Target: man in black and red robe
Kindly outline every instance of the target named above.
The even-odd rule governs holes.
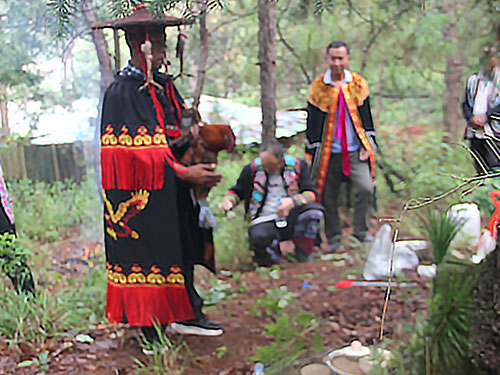
[[[148,343],[159,340],[153,324],[164,325],[172,323],[172,328],[180,333],[213,336],[223,334],[222,326],[209,320],[202,312],[202,300],[193,287],[193,264],[202,264],[214,270],[213,253],[204,252],[203,236],[197,220],[199,208],[191,197],[190,189],[193,183],[215,186],[222,177],[212,171],[214,166],[202,164],[184,166],[178,161],[182,152],[173,142],[181,136],[182,109],[186,106],[173,83],[172,76],[157,71],[164,61],[166,52],[164,28],[181,24],[182,20],[171,17],[153,19],[145,9],[139,9],[127,18],[95,26],[100,27],[118,27],[124,29],[131,56],[128,66],[117,74],[114,81],[106,91],[103,102],[101,130],[101,150],[102,180],[105,208],[105,239],[108,282],[106,316],[110,322],[128,322],[131,326],[140,327]]]

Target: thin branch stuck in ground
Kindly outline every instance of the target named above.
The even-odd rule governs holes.
[[[500,172],[488,172],[485,165],[470,148],[462,144],[458,144],[469,152],[480,167],[484,174],[477,176],[466,178],[449,174],[438,172],[438,174],[452,178],[461,181],[460,184],[444,192],[431,197],[421,197],[409,199],[404,205],[398,217],[384,219],[380,219],[381,222],[396,222],[397,224],[394,229],[393,234],[391,254],[389,269],[388,287],[386,292],[382,314],[379,339],[383,340],[385,320],[386,316],[388,303],[391,293],[391,289],[393,266],[395,250],[395,246],[400,230],[400,228],[403,218],[408,211],[415,210],[434,203],[460,190],[465,189],[461,195],[463,197],[469,194],[483,184],[487,179],[500,177]]]

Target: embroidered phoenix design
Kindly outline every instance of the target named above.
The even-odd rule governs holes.
[[[114,211],[113,206],[107,198],[105,192],[103,195],[106,208],[105,219],[107,224],[106,229],[107,233],[115,240],[119,237],[130,237],[134,239],[139,239],[139,234],[128,226],[128,223],[131,218],[135,216],[146,207],[149,197],[149,192],[145,190],[140,190],[131,194],[131,198],[118,204],[118,208]]]

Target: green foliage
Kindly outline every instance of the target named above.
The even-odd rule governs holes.
[[[45,276],[52,280],[50,287],[44,283],[44,287],[39,289],[39,294],[35,297],[15,293],[7,288],[5,284],[0,284],[0,335],[4,335],[10,344],[16,345],[22,342],[31,343],[39,346],[43,344],[47,338],[65,335],[64,331],[71,331],[85,330],[103,320],[104,318],[106,274],[103,265],[90,269],[84,280],[74,279],[64,280],[57,274],[50,273]]]
[[[235,293],[231,288],[231,284],[225,282],[221,280],[210,274],[210,288],[206,289],[197,288],[198,292],[202,298],[205,306],[216,305],[224,299],[229,297]]]
[[[43,24],[43,12],[44,2],[40,0],[33,0],[27,7],[25,2],[14,0],[5,0],[0,5],[0,11],[2,14],[2,19],[0,22],[0,41],[4,53],[0,55],[0,83],[6,86],[10,87],[22,84],[30,86],[38,83],[40,78],[37,72],[32,71],[26,67],[34,61],[38,54],[42,52],[43,40],[43,35],[39,32]]]
[[[277,374],[291,373],[294,362],[308,351],[308,347],[305,335],[315,330],[318,326],[318,322],[313,315],[307,314],[302,314],[292,317],[286,314],[282,314],[276,321],[266,325],[266,336],[272,336],[274,340],[271,344],[264,346],[259,346],[256,353],[251,359],[256,361],[263,362],[266,366],[265,372],[270,375]],[[317,333],[313,338],[313,343],[311,349],[317,354],[323,350],[323,344],[322,337]]]
[[[137,375],[155,374],[164,375],[180,375],[184,373],[184,366],[180,358],[182,357],[182,353],[189,350],[189,349],[185,343],[177,345],[172,342],[162,331],[161,326],[155,324],[155,328],[159,338],[159,341],[146,349],[153,351],[146,362],[138,359],[134,359],[136,367],[131,373]]]
[[[383,155],[379,155],[379,161],[383,160],[386,167],[377,171],[377,203],[384,215],[399,215],[401,209],[409,198],[418,198],[423,201],[440,195],[462,183],[449,175],[469,178],[475,175],[473,161],[468,151],[461,147],[447,144],[443,142],[444,132],[427,131],[427,127],[423,127],[424,136],[412,137],[401,132],[381,130],[378,140]],[[482,187],[474,190],[465,197],[461,196],[462,190],[447,195],[433,204],[434,209],[443,210],[452,204],[464,201],[478,203],[482,213],[486,216],[494,210],[487,193],[493,189],[495,183],[487,181]],[[421,236],[421,224],[417,214],[410,212],[405,215],[406,219],[402,222],[402,230],[405,236]],[[386,180],[387,175],[391,180],[397,193],[392,193]],[[398,178],[391,170],[396,171],[403,179]]]
[[[271,267],[259,267],[256,269],[256,273],[257,273],[260,279],[266,281],[271,279],[276,280],[280,278],[280,266],[278,265],[274,265]]]
[[[287,287],[284,285],[277,288],[266,290],[267,295],[264,297],[257,298],[251,308],[250,312],[258,317],[263,317],[262,310],[269,316],[278,316],[289,306],[293,299],[293,293],[289,291]]]
[[[111,14],[114,18],[122,18],[130,15],[139,6],[145,6],[154,15],[160,15],[170,11],[175,8],[184,8],[184,17],[191,18],[198,15],[197,10],[190,1],[184,0],[105,0],[103,1],[107,6]],[[56,37],[61,38],[74,31],[75,27],[72,18],[78,10],[81,4],[89,0],[47,0],[47,6],[53,22]],[[224,0],[207,0],[207,8],[209,11],[224,8]]]
[[[389,163],[391,167],[404,177],[404,182],[393,177],[394,186],[405,198],[430,197],[447,190],[456,185],[456,180],[444,175],[439,174],[439,172],[459,176],[471,176],[475,174],[470,154],[464,149],[457,146],[453,147],[443,141],[445,133],[433,130],[429,131],[424,127],[425,134],[420,137],[411,137],[411,135],[398,134],[394,128],[390,131],[382,130],[379,138],[380,148],[383,153],[383,159]],[[445,204],[460,200],[459,196],[455,194],[444,200]],[[378,177],[383,178],[383,171]]]
[[[393,357],[391,363],[392,373],[418,375],[422,374],[443,375],[449,374],[466,375],[479,374],[480,372],[471,364],[468,353],[468,337],[471,312],[474,307],[471,294],[471,288],[477,275],[473,266],[464,264],[455,264],[445,259],[438,268],[436,278],[440,282],[434,282],[433,295],[428,302],[428,311],[426,315],[418,313],[412,329],[412,333],[407,343],[398,343],[392,351]],[[377,374],[388,374],[379,368]]]
[[[450,245],[453,240],[463,226],[465,221],[464,219],[456,216],[450,215],[446,212],[441,212],[428,208],[426,218],[420,215],[420,219],[425,232],[426,232],[431,245],[434,256],[434,260],[437,265],[439,265],[447,252]]]
[[[219,267],[231,267],[232,269],[240,267],[244,264],[249,264],[251,255],[248,246],[248,241],[246,240],[248,223],[244,217],[243,203],[230,212],[226,212],[218,206],[227,191],[234,185],[242,170],[244,165],[250,162],[253,154],[247,153],[243,154],[241,158],[237,155],[232,159],[228,158],[224,151],[219,154],[219,162],[217,168],[217,172],[223,174],[223,181],[211,190],[208,201],[209,205],[217,220],[218,229],[214,234],[214,238],[216,251],[216,260]]]
[[[20,285],[24,284],[22,281],[25,277],[29,277],[27,273],[28,269],[25,266],[27,259],[27,251],[26,249],[18,238],[12,234],[7,232],[0,235],[0,270],[6,275],[19,275]]]
[[[500,185],[495,177],[494,179],[485,180],[484,183],[471,194],[473,201],[477,204],[482,215],[486,217],[493,213],[495,209],[491,199],[488,194],[490,192],[494,190],[500,190]]]
[[[49,184],[42,182],[34,182],[26,180],[10,181],[8,187],[13,199],[15,212],[16,226],[19,236],[44,242],[53,242],[59,239],[71,227],[79,225],[86,234],[95,236],[99,234],[95,229],[100,227],[102,209],[95,181],[91,180],[84,181],[80,186],[69,181]]]
[[[20,362],[17,367],[21,368],[24,367],[36,366],[39,370],[36,374],[37,375],[42,375],[46,374],[49,369],[49,350],[45,350],[40,353],[39,353],[37,357],[27,360]]]
[[[54,16],[54,21],[56,25],[56,36],[60,37],[64,35],[69,32],[71,21],[71,17],[74,12],[81,1],[79,0],[47,0],[47,6],[48,8]]]
[[[429,319],[424,333],[426,337],[426,349],[435,374],[448,374],[450,369],[459,368],[467,357],[468,351],[468,341],[469,321],[470,313],[472,308],[471,287],[472,278],[468,277],[465,281],[461,278],[450,274],[446,284],[441,286],[434,294],[432,303],[429,307]]]
[[[221,358],[228,353],[228,349],[227,346],[224,345],[219,347],[216,350],[216,356],[217,358]]]

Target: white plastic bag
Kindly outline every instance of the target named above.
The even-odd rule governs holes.
[[[477,264],[481,262],[485,257],[495,249],[496,245],[496,240],[492,236],[489,230],[483,229],[480,237],[476,247],[476,252],[471,258],[472,262]]]
[[[429,265],[418,265],[417,268],[417,273],[421,276],[427,277],[431,278],[435,276],[437,268],[436,264],[433,264]]]
[[[363,276],[366,280],[376,280],[388,278],[392,249],[392,231],[390,225],[384,224],[377,233],[373,243],[364,269]],[[400,273],[405,269],[414,269],[419,263],[418,257],[408,244],[396,242],[392,274],[395,275]]]

